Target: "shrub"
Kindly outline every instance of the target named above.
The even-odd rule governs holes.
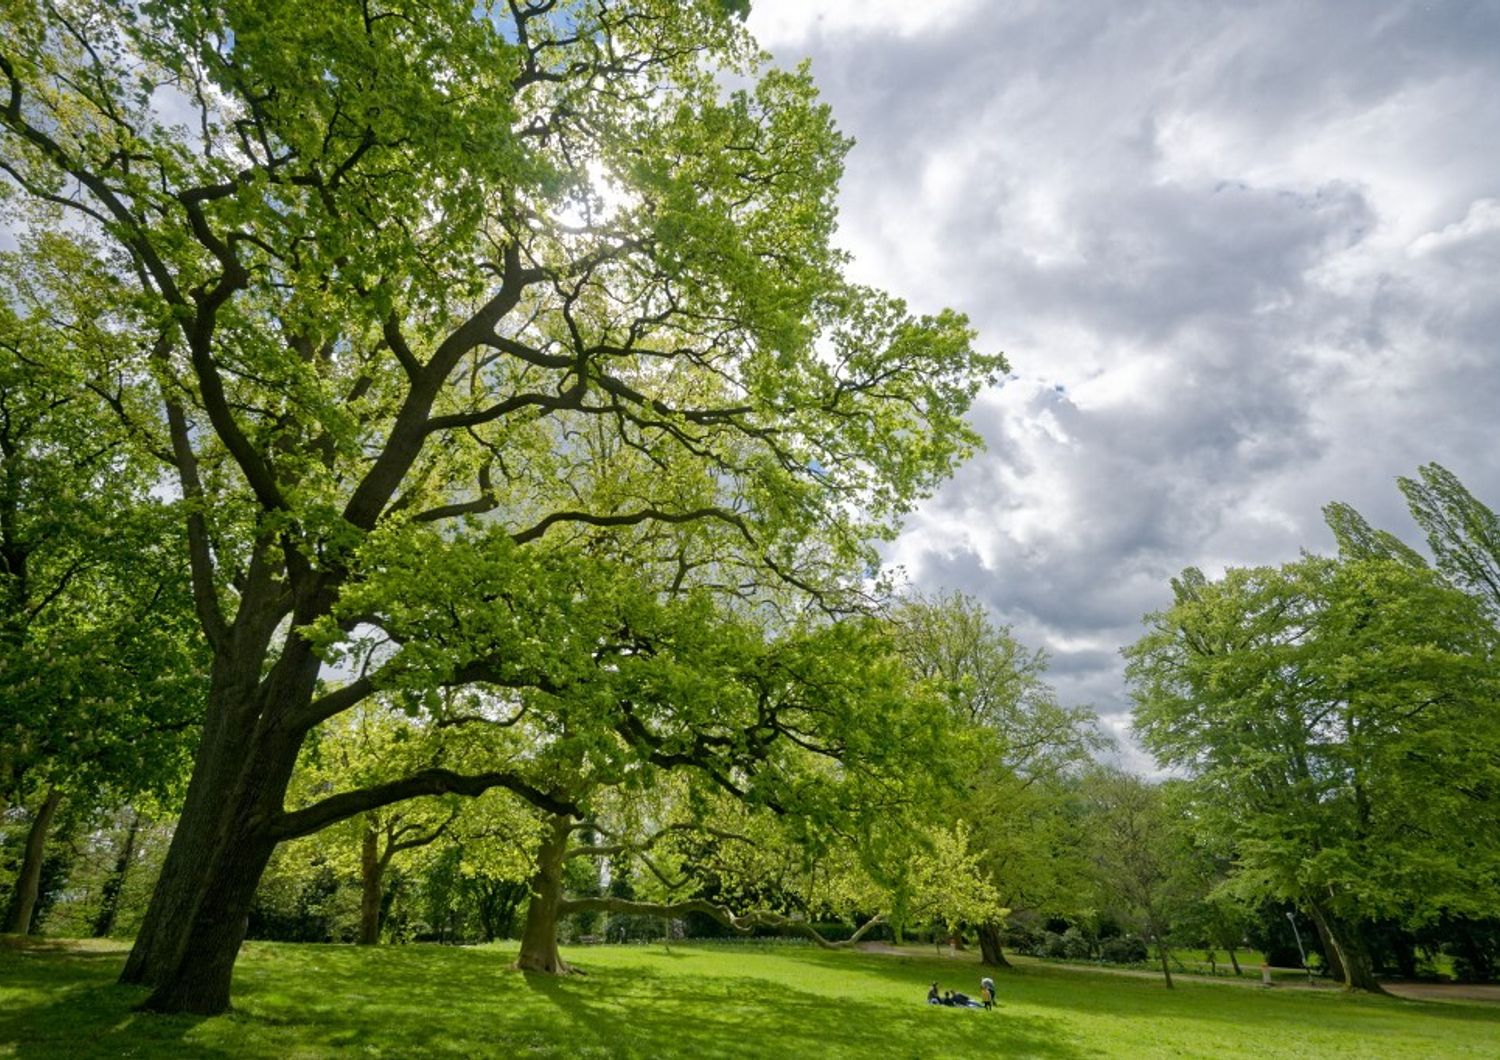
[[[1148,948],[1142,939],[1131,937],[1117,937],[1104,940],[1101,949],[1101,958],[1104,962],[1119,964],[1135,964],[1145,962],[1149,957]]]
[[[1069,959],[1085,959],[1092,956],[1090,942],[1076,926],[1070,928],[1062,935],[1061,942],[1062,956]]]

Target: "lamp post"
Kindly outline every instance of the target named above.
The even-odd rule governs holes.
[[[1305,950],[1300,936],[1300,932],[1296,924],[1293,912],[1289,910],[1285,914],[1292,928],[1298,947],[1302,965],[1307,976],[1309,985],[1312,983],[1312,974],[1306,960]]]

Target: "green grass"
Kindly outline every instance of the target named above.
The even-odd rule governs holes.
[[[995,1013],[937,1008],[922,1004],[929,981],[977,994],[979,968],[972,960],[823,951],[786,947],[591,947],[566,954],[591,974],[561,979],[508,972],[513,947],[451,948],[420,946],[366,950],[337,946],[247,944],[236,973],[236,1012],[214,1019],[152,1016],[131,1011],[144,992],[112,983],[125,953],[119,945],[0,942],[0,1057],[309,1057],[338,1056],[795,1057],[1130,1057],[1255,1055],[1261,1057],[1500,1057],[1500,1006],[1345,996],[1333,991],[1265,990],[1218,981],[1188,980],[1171,993],[1151,979],[1029,962],[996,976],[1001,1006]]]

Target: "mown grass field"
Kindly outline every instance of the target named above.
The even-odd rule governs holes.
[[[511,973],[512,947],[450,948],[419,946],[365,950],[342,946],[247,944],[236,973],[234,1013],[211,1019],[152,1016],[131,1011],[144,992],[113,985],[125,951],[118,943],[23,943],[0,941],[0,1056],[29,1057],[429,1057],[995,1057],[1500,1057],[1500,1005],[1349,997],[1334,991],[1264,990],[1220,981],[1186,980],[1172,993],[1151,979],[1030,963],[996,976],[1001,1005],[994,1013],[930,1007],[922,1003],[928,982],[977,994],[978,966],[971,960],[822,951],[791,947],[595,947],[566,951],[589,975],[562,979]]]

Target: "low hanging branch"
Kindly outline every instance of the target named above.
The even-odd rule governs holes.
[[[299,810],[282,813],[270,822],[269,834],[279,841],[305,836],[343,819],[396,802],[419,796],[453,794],[475,797],[493,788],[500,787],[516,793],[533,805],[553,813],[578,815],[579,809],[570,802],[535,787],[515,774],[504,772],[494,772],[466,775],[439,768],[429,768],[402,779],[334,795]]]
[[[885,922],[884,914],[879,914],[866,921],[847,940],[829,941],[811,923],[764,910],[754,911],[738,916],[726,907],[699,898],[670,903],[651,903],[604,896],[562,900],[558,910],[560,915],[582,912],[605,912],[613,914],[670,917],[691,913],[699,913],[710,917],[739,933],[747,933],[757,927],[768,927],[797,933],[814,941],[819,947],[832,950],[852,947],[872,929]]]

